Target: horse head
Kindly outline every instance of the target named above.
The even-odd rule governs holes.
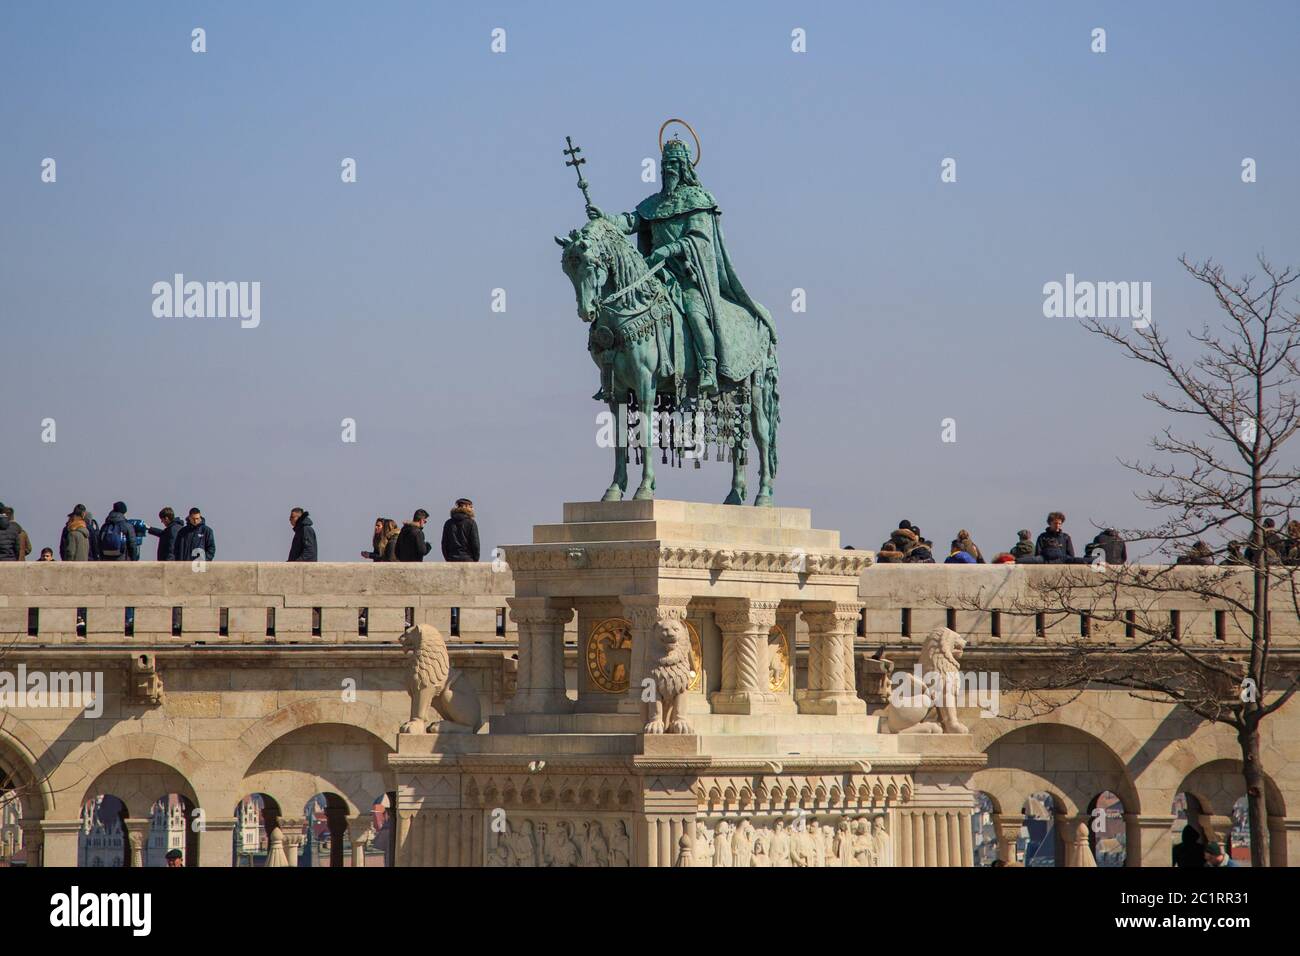
[[[567,237],[555,236],[555,242],[562,247],[562,269],[574,285],[579,316],[585,323],[594,321],[613,291],[627,287],[628,283],[644,275],[646,268],[644,261],[618,229],[605,218],[591,220],[578,230],[572,230]]]

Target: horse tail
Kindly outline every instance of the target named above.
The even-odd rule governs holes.
[[[778,375],[778,362],[774,346],[771,350],[771,361],[765,372],[765,384],[762,397],[769,426],[769,441],[770,475],[775,479],[778,464],[777,445],[777,436],[780,417],[779,408]]]

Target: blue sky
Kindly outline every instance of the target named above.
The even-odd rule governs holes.
[[[1213,257],[1239,273],[1260,253],[1297,264],[1297,5],[954,3],[693,4],[10,3],[0,10],[0,314],[6,374],[0,376],[0,499],[15,506],[36,547],[55,545],[64,514],[80,500],[101,517],[119,497],[140,517],[199,504],[217,531],[218,558],[278,560],[288,553],[288,508],[302,504],[315,515],[324,559],[357,560],[376,514],[403,519],[421,505],[438,517],[462,494],[476,500],[484,545],[528,540],[530,524],[558,520],[561,501],[597,498],[608,484],[611,452],[596,446],[596,375],[552,236],[582,223],[582,201],[560,151],[567,133],[583,147],[594,200],[609,212],[628,209],[654,188],[639,177],[665,117],[687,117],[703,138],[702,181],[718,198],[732,258],[748,290],[771,309],[781,334],[782,418],[777,504],[803,506],[857,547],[876,547],[903,516],[942,546],[962,526],[991,554],[1059,507],[1079,543],[1097,522],[1131,526],[1148,521],[1117,458],[1140,456],[1162,417],[1140,397],[1152,380],[1068,319],[1044,318],[1042,285],[1071,273],[1084,280],[1152,282],[1153,320],[1173,333],[1216,317],[1203,290],[1183,275],[1177,256]],[[179,272],[192,279],[261,281],[261,323],[153,317],[151,286]],[[659,496],[722,501],[729,472],[715,463],[698,470],[660,468]],[[1258,161],[1258,183],[1241,183],[1242,158]],[[357,159],[358,182],[340,182],[342,158]],[[957,183],[939,182],[944,157],[957,159]],[[1090,52],[1092,28],[1107,30],[1107,53]],[[207,53],[191,53],[192,28],[207,30]],[[357,420],[357,443],[340,441],[342,418]],[[807,53],[791,52],[791,29],[807,30]],[[57,160],[57,183],[40,182],[43,158]],[[807,312],[790,311],[793,288],[806,289]],[[957,442],[939,440],[946,417],[957,420]],[[506,53],[490,52],[495,27],[506,29]],[[506,312],[490,310],[492,289],[506,289]],[[57,442],[41,442],[43,419],[56,420]]]

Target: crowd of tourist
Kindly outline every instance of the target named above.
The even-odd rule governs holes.
[[[101,524],[83,504],[77,504],[68,515],[60,536],[57,557],[63,561],[139,561],[143,544],[150,535],[157,538],[156,561],[216,560],[217,551],[215,533],[198,507],[191,507],[183,520],[171,506],[158,511],[159,527],[150,526],[141,519],[129,517],[126,502],[116,501]],[[432,549],[423,532],[430,513],[420,508],[400,528],[392,518],[376,518],[371,550],[361,552],[362,557],[373,561],[422,562]],[[445,561],[480,561],[480,546],[473,504],[468,498],[458,499],[443,527],[441,546]],[[308,510],[294,506],[288,515],[292,536],[287,562],[317,562],[319,552],[316,530]],[[33,549],[28,534],[16,520],[14,508],[0,503],[0,561],[26,561]],[[41,550],[39,561],[55,561],[55,549],[47,547]]]
[[[1008,550],[996,553],[988,562],[966,529],[959,530],[942,562],[946,564],[1090,564],[1094,563],[1123,564],[1129,560],[1124,538],[1113,528],[1102,529],[1085,547],[1082,555],[1077,555],[1071,536],[1064,530],[1065,514],[1054,510],[1047,516],[1045,529],[1035,539],[1029,529],[1018,530],[1016,541]],[[876,560],[881,563],[938,564],[932,541],[925,538],[918,526],[904,518],[877,551]],[[1300,521],[1287,522],[1285,533],[1277,531],[1275,521],[1270,518],[1263,521],[1263,549],[1268,563],[1300,565]],[[1212,547],[1197,539],[1174,562],[1181,565],[1253,565],[1256,550],[1245,541],[1230,541],[1221,560]]]
[[[101,525],[83,504],[77,504],[68,515],[56,553],[59,561],[139,561],[146,536],[157,537],[157,561],[216,560],[215,534],[199,508],[191,507],[183,520],[169,506],[158,511],[159,528],[129,516],[125,502],[116,501]],[[1124,539],[1113,527],[1101,530],[1079,555],[1065,526],[1065,513],[1054,511],[1047,515],[1046,528],[1034,538],[1029,529],[1018,530],[1016,542],[987,560],[966,529],[960,529],[942,558],[936,556],[934,545],[911,520],[903,519],[876,553],[878,563],[944,564],[1124,564],[1129,560]],[[429,513],[421,507],[402,525],[390,517],[376,517],[371,548],[360,552],[362,558],[376,562],[422,562],[433,547],[424,535]],[[442,528],[441,545],[443,559],[450,562],[479,562],[480,545],[472,500],[459,498]],[[1281,533],[1271,518],[1263,520],[1263,549],[1268,563],[1300,565],[1300,521],[1289,521]],[[1222,558],[1204,541],[1196,540],[1175,562],[1188,565],[1253,565],[1256,551],[1247,541],[1229,541]],[[288,513],[292,537],[287,561],[318,561],[317,533],[308,510],[296,506]],[[33,550],[29,537],[15,518],[14,508],[0,503],[0,561],[26,561]],[[38,561],[55,561],[55,550],[42,548]]]

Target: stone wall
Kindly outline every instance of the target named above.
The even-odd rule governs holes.
[[[105,676],[104,712],[93,719],[76,708],[11,708],[0,721],[0,775],[17,789],[27,846],[53,864],[74,864],[80,806],[97,793],[123,798],[137,830],[152,801],[169,792],[181,794],[207,814],[197,856],[206,865],[229,865],[234,806],[246,793],[267,793],[290,820],[313,793],[330,793],[360,839],[371,801],[396,787],[390,766],[398,728],[408,715],[405,663],[397,640],[407,620],[433,622],[448,638],[456,665],[474,676],[488,713],[500,713],[514,691],[516,624],[497,615],[513,594],[513,576],[488,564],[314,565],[212,563],[199,573],[186,564],[27,564],[0,565],[0,670],[91,671]],[[1182,711],[1116,690],[1091,689],[1027,720],[962,713],[990,763],[973,781],[993,802],[997,831],[1012,842],[1030,793],[1048,793],[1063,835],[1087,818],[1099,794],[1109,790],[1122,800],[1130,865],[1167,865],[1173,837],[1173,799],[1180,792],[1194,799],[1193,818],[1218,834],[1226,831],[1233,802],[1243,793],[1236,742],[1228,728],[1197,723]],[[909,668],[926,633],[951,622],[967,638],[966,669],[1031,673],[1053,645],[1078,634],[1078,620],[1036,621],[1009,613],[1026,584],[1056,569],[876,565],[862,574],[863,634],[857,638],[860,690],[871,701],[869,657],[881,652],[899,668]],[[1275,864],[1300,862],[1300,719],[1294,702],[1265,724],[1263,757]],[[1208,653],[1242,653],[1243,637],[1215,617],[1216,607],[1181,597],[1146,609],[1155,615],[1178,609],[1184,640]],[[1275,664],[1283,676],[1300,668],[1300,624],[1291,605],[1275,602]],[[151,653],[164,687],[161,704],[136,692],[131,662]],[[1132,644],[1121,628],[1095,631],[1092,639],[1120,648]],[[366,634],[357,633],[360,609],[366,608]],[[125,630],[127,608],[133,608],[134,633]],[[274,635],[267,634],[267,609],[274,610]],[[458,609],[458,635],[451,634],[452,608]],[[986,610],[962,606],[977,597]],[[993,610],[1003,609],[995,637]],[[796,656],[807,659],[801,634]]]

